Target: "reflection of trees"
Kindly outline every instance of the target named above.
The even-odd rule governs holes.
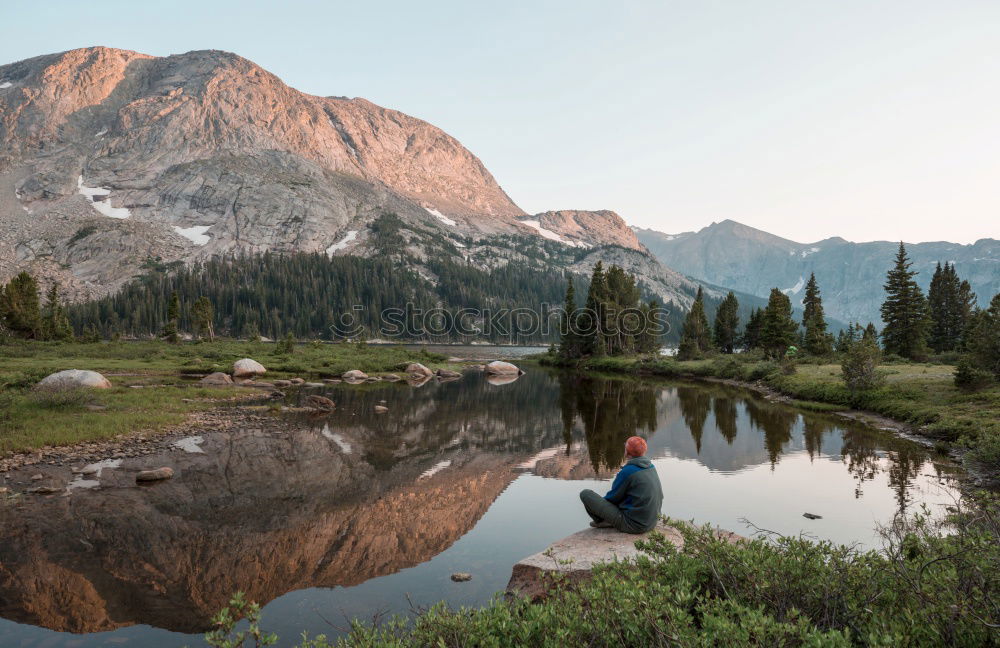
[[[711,404],[711,398],[707,390],[696,387],[681,386],[676,389],[682,415],[695,443],[696,452],[700,454],[702,437],[705,424]]]
[[[927,459],[926,451],[914,443],[860,427],[852,427],[843,430],[843,447],[842,452],[849,471],[857,479],[856,496],[860,497],[863,483],[871,480],[882,471],[886,471],[889,484],[895,493],[897,504],[900,511],[905,511],[910,499],[908,491],[911,483],[918,477]],[[885,451],[883,458],[878,455],[879,449]]]
[[[769,403],[749,398],[746,402],[748,415],[752,426],[763,431],[765,445],[772,467],[776,462],[783,449],[784,445],[791,441],[792,429],[799,416],[795,411]]]
[[[569,455],[572,448],[573,432],[573,428],[576,416],[575,404],[576,398],[573,381],[567,372],[563,372],[558,375],[559,389],[559,404],[563,427],[563,439],[566,446],[566,454]]]
[[[563,410],[564,427],[578,415],[584,427],[591,463],[596,471],[619,467],[624,457],[624,443],[627,438],[643,430],[649,433],[656,430],[656,412],[657,392],[649,386],[630,381],[611,380],[589,376],[574,376],[569,384],[563,385],[563,393],[572,393],[575,398],[574,414],[568,414],[568,408]]]
[[[738,434],[736,418],[737,414],[736,401],[730,398],[717,396],[712,400],[713,408],[713,412],[718,429],[729,445],[731,445]]]
[[[803,422],[805,447],[810,459],[813,459],[822,452],[822,439],[823,435],[832,430],[834,426],[829,422],[819,418],[811,417],[806,417]]]

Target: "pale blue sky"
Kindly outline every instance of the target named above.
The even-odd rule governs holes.
[[[0,63],[97,44],[161,55],[208,48],[234,51],[275,73],[292,86],[312,94],[359,96],[430,121],[453,135],[480,157],[515,201],[528,212],[563,208],[614,209],[630,223],[669,232],[693,230],[728,217],[805,243],[836,234],[852,240],[971,240],[1000,236],[1000,1],[709,1],[425,2],[80,1],[2,1],[0,8]]]

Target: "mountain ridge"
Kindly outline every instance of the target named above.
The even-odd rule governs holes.
[[[365,255],[379,254],[371,227],[385,214],[395,214],[403,224],[408,258],[414,263],[445,251],[470,264],[491,265],[522,261],[524,242],[550,240],[569,248],[594,249],[598,258],[616,245],[632,252],[607,253],[649,273],[640,279],[660,288],[658,298],[684,306],[690,303],[695,284],[655,261],[616,212],[567,210],[528,215],[510,199],[479,159],[454,138],[430,123],[360,98],[322,97],[299,92],[248,59],[221,50],[202,50],[162,57],[96,46],[48,54],[0,67],[0,281],[26,268],[47,284],[59,281],[66,296],[77,301],[111,295],[149,265],[265,251]],[[543,254],[554,269],[565,270],[574,262],[564,253]]]
[[[763,297],[775,286],[791,296],[794,304],[801,301],[809,274],[814,272],[822,292],[826,314],[842,321],[881,324],[879,308],[884,297],[881,288],[900,242],[887,241],[851,242],[841,237],[832,237],[809,243],[800,243],[730,220],[709,225],[695,232],[668,234],[654,230],[633,227],[638,239],[662,262],[693,278]],[[906,244],[919,283],[926,292],[936,263],[953,262],[962,279],[968,279],[983,305],[1000,290],[1000,240],[985,238],[972,243],[930,242]]]

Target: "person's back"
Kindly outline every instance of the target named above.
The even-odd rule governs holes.
[[[659,476],[651,461],[645,456],[646,442],[639,437],[630,437],[626,443],[626,455],[628,460],[616,477],[609,492],[603,497],[588,489],[581,492],[580,497],[593,521],[591,526],[602,527],[613,527],[621,531],[631,533],[643,533],[655,527],[661,511],[663,495]]]

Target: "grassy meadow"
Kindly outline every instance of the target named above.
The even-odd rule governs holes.
[[[182,422],[189,413],[218,406],[219,401],[260,395],[243,387],[201,387],[195,379],[215,371],[230,372],[234,361],[249,356],[268,368],[264,381],[295,376],[312,379],[338,376],[351,368],[374,374],[398,371],[409,362],[421,362],[432,367],[447,366],[445,356],[401,347],[351,344],[297,344],[292,353],[280,353],[277,344],[255,342],[221,340],[209,342],[170,344],[160,341],[82,343],[20,342],[0,346],[0,457],[12,452],[112,438],[126,433],[159,431]],[[114,384],[111,390],[83,390],[66,393],[38,393],[31,388],[48,374],[67,369],[98,370]]]

